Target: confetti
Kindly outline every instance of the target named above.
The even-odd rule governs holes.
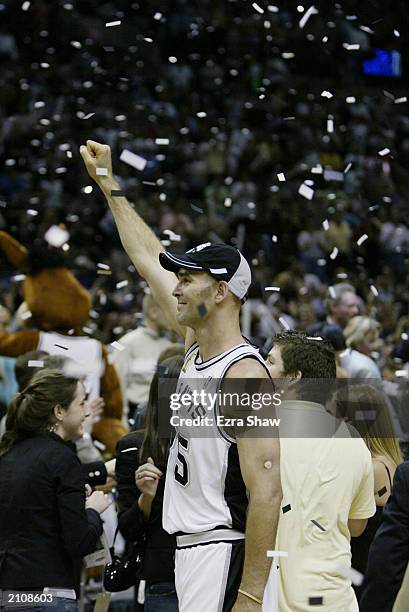
[[[256,3],[253,3],[252,6],[258,13],[263,14],[264,14],[265,10]]]
[[[284,173],[279,173],[278,172],[277,177],[280,182],[285,182],[285,177]]]
[[[349,96],[346,98],[346,102],[349,104],[354,104],[356,102],[356,98],[353,96]]]
[[[69,350],[69,348],[62,345],[56,344],[56,343],[53,345],[64,350]]]
[[[196,116],[199,118],[203,118],[207,116],[207,113],[203,111],[199,111],[201,112],[196,113]]]
[[[276,235],[272,235],[271,239],[273,243],[277,243],[278,241],[278,237]]]
[[[267,551],[267,556],[268,558],[275,557],[288,557],[288,552],[284,551],[268,550]]]
[[[21,314],[21,318],[22,320],[26,320],[32,317],[32,315],[31,311],[27,310]]]
[[[46,232],[44,235],[44,238],[49,245],[59,248],[68,241],[70,237],[69,232],[62,228],[56,225],[52,225]]]
[[[27,212],[28,215],[33,216],[37,216],[39,214],[37,210],[32,209],[28,209]]]
[[[364,578],[364,575],[358,571],[353,568],[350,568],[349,572],[349,576],[353,585],[356,586],[361,586],[363,582]]]
[[[333,94],[326,90],[325,90],[321,92],[321,97],[324,97],[330,99],[333,97]]]
[[[92,193],[93,189],[93,187],[92,185],[89,185],[85,186],[82,190],[85,194],[89,194]]]
[[[99,450],[104,451],[106,450],[106,446],[103,443],[98,440],[94,439],[93,442],[94,446],[98,448]]]
[[[374,285],[370,285],[370,289],[374,296],[376,297],[380,294],[379,293],[377,289]]]
[[[264,464],[264,468],[267,469],[271,469],[272,465],[271,461],[265,461]]]
[[[153,40],[152,39],[148,37],[144,37],[143,40],[149,43],[153,43]]]
[[[343,45],[342,46],[348,51],[352,51],[361,49],[360,48],[360,44],[355,44],[343,43]]]
[[[344,172],[344,174],[348,173],[348,172],[352,166],[352,162],[349,162],[345,168],[343,172]]]
[[[14,281],[21,281],[25,280],[26,276],[27,275],[21,274],[19,274],[12,277],[13,282]]]
[[[332,251],[329,256],[331,260],[335,260],[339,252],[337,247],[334,247]]]
[[[125,453],[133,451],[138,451],[138,447],[129,447],[131,448],[127,448],[120,451],[121,453]]]
[[[204,212],[203,209],[202,209],[198,207],[193,204],[190,204],[190,208],[195,211],[199,213],[203,213]]]
[[[289,505],[284,506],[282,509],[283,514],[286,513],[291,510],[291,504],[287,504]]]
[[[336,294],[335,290],[333,286],[329,286],[328,289],[329,294],[331,298],[335,300],[336,298]]]
[[[176,63],[177,63],[177,58],[174,56],[170,56],[168,59],[169,62],[173,64]]]
[[[160,145],[169,145],[170,140],[167,138],[156,138],[155,140],[155,144]]]
[[[317,10],[315,6],[311,5],[313,6],[310,6],[301,19],[300,18],[299,25],[300,29],[303,29],[311,16],[314,15],[318,14],[319,11]]]
[[[120,189],[118,190],[111,190],[111,194],[109,194],[113,197],[126,197],[125,191]]]
[[[23,1],[22,7],[21,7],[23,11],[28,11],[30,7],[31,2],[29,1],[25,1],[24,3]]]
[[[126,287],[128,284],[128,280],[124,280],[119,282],[116,284],[116,289],[120,289]]]
[[[314,174],[322,174],[323,170],[322,166],[319,164],[317,164],[317,165],[311,168],[311,173]]]
[[[117,341],[115,341],[110,344],[110,346],[111,346],[115,349],[119,351],[122,351],[126,349],[126,347],[124,345]]]
[[[44,361],[36,360],[29,360],[28,363],[28,367],[31,367],[40,368],[44,367]]]
[[[290,326],[289,325],[284,317],[279,317],[278,322],[288,331],[290,330]]]
[[[112,27],[117,26],[121,24],[121,20],[116,20],[118,21],[107,22],[105,25],[105,27]]]
[[[323,597],[309,597],[308,604],[312,606],[317,605],[323,605]]]
[[[108,169],[103,167],[96,167],[96,175],[99,176],[108,176]]]
[[[368,235],[367,234],[363,234],[357,241],[357,245],[360,246],[368,239]]]
[[[329,116],[327,120],[327,132],[329,133],[333,133],[334,131],[334,121],[332,116]]]
[[[326,529],[319,524],[316,520],[312,519],[311,518],[311,522],[316,526],[322,531],[326,531]]]
[[[406,370],[396,370],[395,372],[395,376],[398,377],[409,377],[409,372]]]
[[[110,266],[106,264],[102,263],[97,263],[97,267],[104,270],[110,270]]]
[[[325,219],[322,223],[322,224],[324,231],[327,231],[329,228],[329,224],[328,219]]]
[[[147,162],[144,158],[124,148],[120,156],[120,160],[129,165],[142,172],[146,166]]]
[[[95,112],[92,112],[87,114],[82,117],[82,120],[86,120],[90,118],[95,115]]]
[[[407,102],[408,98],[405,96],[403,97],[402,97],[395,99],[394,103],[397,104],[398,104],[402,103]]]
[[[385,156],[390,153],[390,149],[389,148],[385,148],[379,151],[378,152],[379,155],[381,156]]]
[[[295,57],[295,53],[291,52],[283,52],[282,54],[282,58],[285,59],[291,59]]]
[[[384,487],[381,488],[377,493],[379,497],[380,497],[386,494],[387,493],[387,489],[385,485]]]
[[[309,200],[311,200],[314,196],[314,190],[312,189],[304,183],[302,183],[298,189],[298,193],[305,198]]]
[[[269,286],[264,288],[266,292],[267,291],[273,291],[278,292],[280,291],[280,287],[274,286]]]

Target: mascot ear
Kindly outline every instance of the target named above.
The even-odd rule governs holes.
[[[8,233],[0,230],[0,247],[5,254],[9,262],[17,269],[25,273],[29,273],[28,250]]]

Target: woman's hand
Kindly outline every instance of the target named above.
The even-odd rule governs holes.
[[[137,487],[142,494],[148,498],[153,499],[156,494],[159,480],[163,474],[154,464],[153,458],[149,457],[146,463],[140,466],[135,472],[135,482]]]

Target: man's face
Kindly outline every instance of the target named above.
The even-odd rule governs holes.
[[[173,292],[173,296],[177,298],[177,321],[182,325],[195,328],[200,321],[206,318],[213,309],[215,305],[214,298],[216,294],[216,284],[213,278],[205,272],[191,272],[183,268],[178,273],[178,283]]]
[[[358,297],[353,291],[347,291],[342,294],[340,299],[338,303],[332,306],[332,311],[331,315],[335,322],[337,324],[343,328],[348,322],[351,318],[359,314],[359,301]]]
[[[273,346],[273,347],[268,354],[266,361],[267,365],[270,375],[273,379],[281,379],[285,377],[284,370],[284,366],[281,353],[281,350],[279,346]]]

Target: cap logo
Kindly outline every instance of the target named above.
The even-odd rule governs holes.
[[[225,268],[220,268],[216,269],[214,268],[210,268],[209,271],[212,274],[227,274],[228,272],[229,271]]]
[[[210,244],[212,243],[208,242],[199,245],[185,252],[188,254],[191,253],[195,253],[200,251],[212,245]]]

